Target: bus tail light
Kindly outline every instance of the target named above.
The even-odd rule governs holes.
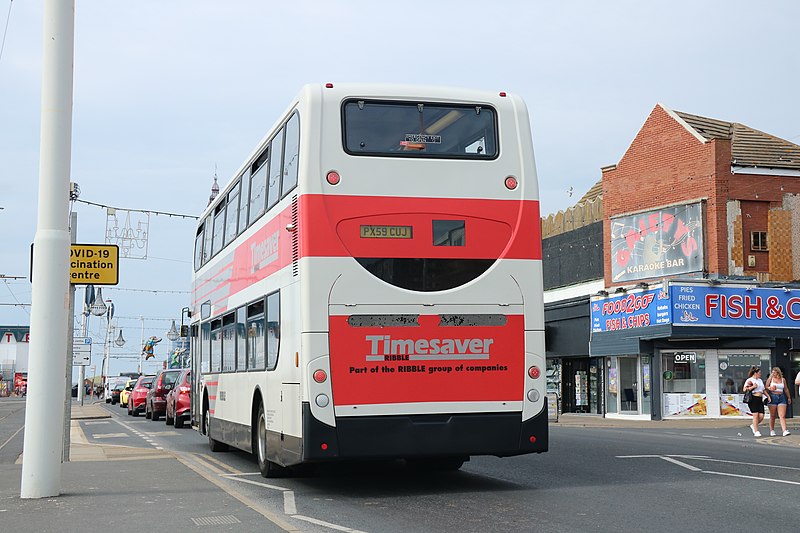
[[[527,395],[527,399],[532,402],[534,402],[534,403],[538,401],[540,397],[540,395],[539,391],[535,389],[532,389],[528,391]]]
[[[313,373],[313,377],[314,381],[318,383],[322,383],[326,381],[327,377],[326,371],[319,369]]]
[[[516,178],[512,176],[509,176],[505,178],[505,185],[507,189],[512,190],[516,189],[518,185],[518,182]]]
[[[528,370],[528,374],[530,378],[535,379],[539,378],[541,374],[540,369],[536,366],[531,366]]]
[[[329,184],[334,186],[340,183],[341,178],[338,172],[334,171],[329,171],[326,176],[326,180]]]
[[[537,441],[536,436],[531,435],[529,439],[529,441],[533,444]]]
[[[328,444],[326,443],[321,443],[321,447],[320,445],[321,450],[326,451],[328,448]]]

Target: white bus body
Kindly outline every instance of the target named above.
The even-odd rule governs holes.
[[[371,458],[401,458],[457,467],[472,455],[507,456],[548,450],[540,222],[538,192],[527,109],[521,99],[511,94],[433,87],[328,84],[306,86],[201,218],[196,239],[192,318],[193,420],[215,451],[230,445],[254,453],[265,476],[299,463]]]

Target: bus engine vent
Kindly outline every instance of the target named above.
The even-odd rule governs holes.
[[[440,319],[439,326],[505,326],[507,321],[506,316],[501,314],[441,314]]]
[[[348,324],[352,327],[419,327],[418,314],[396,314],[394,315],[352,315],[348,317]]]
[[[297,277],[299,273],[299,238],[298,215],[298,196],[294,195],[292,198],[291,211],[292,224],[295,229],[292,233],[292,273],[293,277]]]

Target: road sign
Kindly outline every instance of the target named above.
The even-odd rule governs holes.
[[[72,244],[70,255],[70,283],[74,285],[88,284],[99,285],[117,285],[119,281],[118,265],[119,261],[119,247],[115,245],[83,244]]]
[[[73,366],[86,366],[90,364],[91,355],[92,339],[91,337],[73,337]]]

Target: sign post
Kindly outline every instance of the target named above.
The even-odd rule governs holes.
[[[73,337],[73,360],[72,362],[73,366],[90,366],[92,342],[92,337]]]

